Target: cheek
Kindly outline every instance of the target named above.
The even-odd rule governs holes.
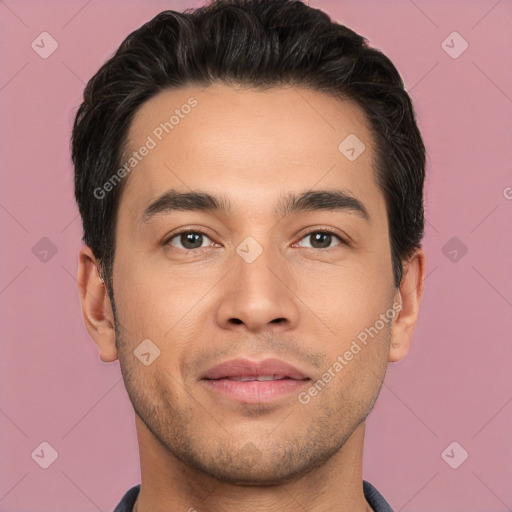
[[[356,341],[356,344],[346,343],[339,343],[338,349],[331,352],[326,361],[324,371],[299,398],[300,403],[309,408],[313,417],[328,418],[325,422],[334,426],[332,433],[334,439],[342,431],[351,432],[370,411],[378,396],[384,378],[387,365],[386,348],[386,340],[388,333],[384,330],[366,344]]]
[[[120,257],[115,263],[114,274],[114,295],[118,322],[124,327],[126,341],[134,345],[147,338],[153,341],[163,352],[166,346],[172,343],[174,356],[180,352],[180,344],[185,344],[187,339],[194,334],[192,331],[204,323],[198,319],[203,312],[207,300],[201,298],[212,288],[216,281],[211,272],[209,276],[201,272],[177,267],[173,269],[169,266],[162,268],[152,263],[150,258],[139,260]]]
[[[134,258],[130,260],[122,256],[116,257],[113,274],[114,294],[118,322],[125,328],[125,338],[129,341],[135,343],[138,339],[155,338],[154,326],[158,324],[155,319],[163,320],[162,310],[168,297],[161,297],[162,290],[155,285],[148,271],[148,266]],[[162,282],[158,286],[162,287]]]
[[[390,335],[390,323],[379,321],[373,321],[371,325],[358,329],[356,334],[345,340],[339,347],[336,353],[332,353],[331,373],[338,375],[338,387],[344,399],[348,400],[352,399],[365,401],[367,397],[373,396],[380,388],[386,370],[388,359],[388,351]]]
[[[317,316],[305,312],[305,321],[311,326],[315,323],[322,332],[322,346],[326,353],[325,370],[335,374],[333,386],[348,399],[347,393],[352,393],[356,400],[380,388],[382,377],[387,366],[390,334],[391,327],[395,312],[392,307],[393,288],[392,283],[392,273],[384,258],[379,259],[376,255],[366,255],[359,263],[333,270],[330,275],[323,275],[316,281],[318,285],[308,290],[308,296],[303,301],[314,310]],[[297,295],[304,297],[298,290]]]
[[[297,277],[295,291],[297,296],[302,300],[297,302],[304,314],[303,319],[307,324],[318,323],[329,339],[333,339],[335,345],[340,345],[340,340],[347,341],[358,335],[360,331],[373,325],[390,307],[389,301],[392,296],[392,279],[391,272],[375,258],[374,262],[370,263],[367,257],[365,261],[348,263],[324,268],[322,272],[318,272],[318,267],[308,272],[303,270]]]

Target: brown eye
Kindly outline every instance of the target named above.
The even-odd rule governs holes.
[[[203,244],[206,240],[209,240],[211,246],[211,240],[204,233],[197,231],[187,231],[173,235],[166,243],[170,245],[179,249],[187,250],[191,250],[198,249],[204,247]]]
[[[310,239],[310,245],[305,247],[316,249],[322,249],[331,248],[333,245],[330,245],[337,239],[339,243],[334,244],[334,246],[341,245],[345,242],[337,235],[328,231],[315,231],[309,233],[304,237],[300,241]]]

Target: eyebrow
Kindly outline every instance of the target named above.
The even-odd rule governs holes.
[[[331,190],[309,190],[300,194],[289,193],[281,197],[274,211],[277,216],[286,216],[294,213],[319,210],[352,212],[368,222],[372,221],[367,209],[361,201],[346,191],[337,189]],[[217,196],[201,191],[180,192],[174,189],[170,189],[154,200],[146,207],[139,220],[140,223],[149,223],[156,215],[178,211],[199,211],[224,213],[228,215],[232,215],[232,205],[226,196]]]

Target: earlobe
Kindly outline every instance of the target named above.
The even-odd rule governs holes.
[[[413,255],[404,265],[404,270],[402,280],[395,294],[395,303],[400,305],[398,316],[393,320],[391,339],[389,351],[389,362],[397,362],[402,360],[407,354],[409,350],[414,330],[418,317],[421,300],[423,295],[425,275],[425,255],[423,249],[417,249]]]
[[[118,358],[116,342],[114,316],[107,290],[99,271],[100,265],[89,246],[85,246],[80,250],[77,280],[83,320],[89,334],[98,347],[101,362],[111,362]]]
[[[389,358],[389,362],[398,362],[405,358],[409,350],[410,344],[406,343],[402,344],[398,342],[392,342],[390,348]]]

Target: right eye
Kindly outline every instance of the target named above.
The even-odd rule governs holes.
[[[213,243],[209,237],[204,233],[200,231],[194,230],[184,230],[174,234],[166,240],[165,244],[167,244],[182,250],[193,250],[203,248],[209,246]],[[205,242],[205,238],[211,242],[204,247],[202,242]],[[178,245],[181,244],[181,247]]]

